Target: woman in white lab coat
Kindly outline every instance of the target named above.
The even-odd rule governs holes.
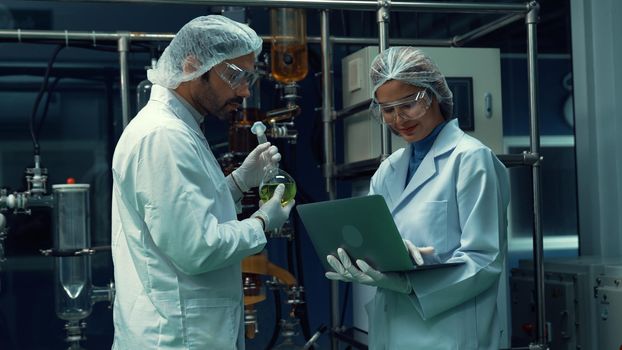
[[[497,298],[499,278],[503,268],[506,249],[506,211],[509,200],[509,188],[506,170],[488,147],[459,129],[457,120],[452,118],[452,95],[443,76],[435,65],[422,51],[409,47],[392,47],[377,56],[372,64],[370,75],[373,85],[372,113],[410,144],[384,160],[370,181],[370,194],[379,194],[384,197],[408,250],[417,264],[429,262],[465,262],[449,268],[419,271],[415,273],[379,273],[362,260],[351,262],[346,252],[340,249],[337,257],[329,255],[328,260],[335,272],[327,272],[327,278],[378,286],[376,295],[366,307],[369,318],[369,349],[498,349],[500,331],[497,316]]]

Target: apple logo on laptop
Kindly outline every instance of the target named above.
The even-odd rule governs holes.
[[[359,230],[355,227],[351,225],[346,225],[342,227],[342,237],[346,244],[352,247],[360,247],[363,243],[363,239],[362,235]]]

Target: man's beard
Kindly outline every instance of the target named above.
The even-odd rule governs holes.
[[[243,98],[239,97],[235,97],[224,102],[218,110],[213,113],[211,111],[207,111],[222,121],[228,121],[235,117],[239,113],[241,108],[242,108],[242,104]],[[239,109],[228,111],[229,104],[235,104],[239,105]]]

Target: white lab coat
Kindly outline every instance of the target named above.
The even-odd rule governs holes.
[[[114,311],[115,332],[113,349],[244,349],[243,308],[240,262],[244,257],[259,252],[267,242],[259,220],[236,221],[235,204],[224,176],[206,141],[190,111],[167,89],[154,84],[149,102],[124,130],[115,150],[113,162],[112,246],[116,288]]]
[[[385,199],[402,236],[418,246],[432,246],[436,249],[433,257],[423,257],[427,260],[464,261],[464,265],[444,269],[423,271],[407,274],[415,292],[408,295],[378,288],[374,298],[367,306],[370,328],[369,341],[370,349],[437,349],[441,350],[460,349],[498,349],[500,335],[496,306],[498,283],[506,250],[506,211],[509,200],[509,187],[506,169],[488,148],[459,129],[457,120],[452,120],[441,131],[430,150],[405,188],[405,182],[411,152],[410,147],[396,151],[381,164],[371,181],[370,194],[381,194]]]

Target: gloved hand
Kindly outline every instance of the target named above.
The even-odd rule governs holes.
[[[335,272],[330,271],[325,273],[325,277],[331,280],[334,280],[348,282],[355,282],[357,281],[344,267],[341,261],[336,257],[332,255],[328,255],[327,260],[328,264],[332,267]],[[342,250],[340,247],[337,251]]]
[[[408,294],[413,290],[408,279],[404,273],[382,273],[370,267],[364,260],[358,259],[356,262],[358,268],[353,265],[347,253],[341,248],[337,250],[338,258],[331,255],[327,256],[327,260],[329,264],[336,272],[326,272],[325,276],[329,279],[334,280],[339,280],[347,282],[355,282],[387,289],[393,290],[401,293]],[[434,247],[428,247],[418,248],[409,240],[403,239],[404,245],[412,257],[418,265],[422,265],[423,261],[421,254],[428,254],[434,251]]]
[[[339,257],[339,265],[335,265],[336,270],[343,279],[349,279],[356,282],[372,286],[393,290],[401,293],[408,294],[412,291],[412,288],[409,281],[404,273],[382,273],[372,268],[364,261],[360,259],[356,261],[358,268],[353,265],[347,253],[340,247],[337,252]],[[330,279],[327,272],[326,276]]]
[[[265,168],[269,165],[275,166],[280,161],[281,157],[276,146],[271,146],[269,142],[266,142],[258,145],[244,160],[240,167],[233,171],[231,175],[242,192],[246,192],[250,189],[259,185],[264,174]]]
[[[434,252],[434,248],[429,246],[427,247],[418,247],[411,242],[411,241],[407,239],[403,239],[404,244],[411,257],[417,265],[423,265],[424,261],[421,254],[431,254]]]
[[[378,271],[370,267],[364,260],[359,259],[355,262],[360,270],[359,270],[352,266],[347,271],[355,270],[362,274],[367,281],[362,283],[382,288],[388,289],[405,294],[411,294],[412,288],[410,282],[405,273],[396,272],[384,273]]]
[[[286,187],[282,184],[279,184],[276,188],[272,197],[272,198],[263,204],[258,211],[251,215],[251,217],[258,217],[262,219],[265,225],[264,227],[264,231],[270,231],[274,229],[281,228],[289,216],[291,210],[295,204],[295,200],[293,199],[284,206],[281,206],[281,201]]]

